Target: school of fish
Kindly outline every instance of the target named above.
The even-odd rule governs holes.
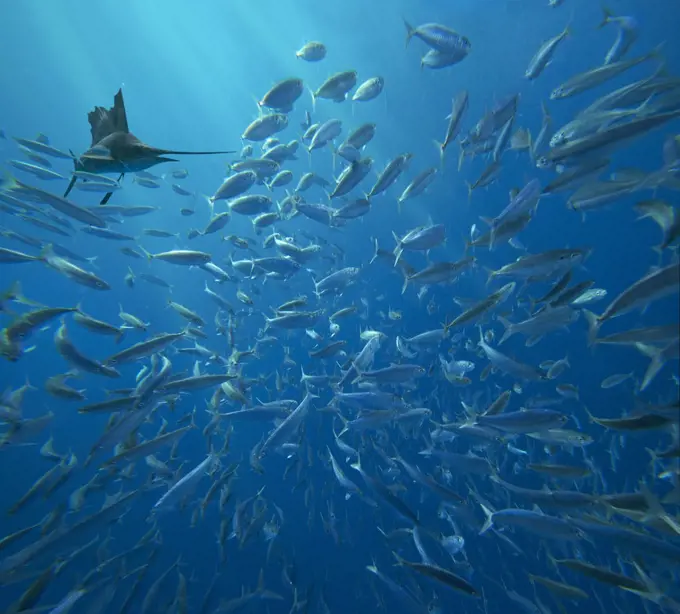
[[[376,104],[390,92],[388,80],[339,65],[332,49],[317,40],[289,53],[298,57],[302,77],[310,66],[331,66],[324,81],[287,77],[258,95],[259,115],[232,138],[243,150],[228,159],[227,174],[203,195],[187,188],[188,171],[175,164],[162,176],[153,169],[122,173],[119,178],[73,166],[75,156],[40,134],[37,138],[0,133],[13,156],[0,186],[0,272],[0,353],[8,369],[25,365],[26,384],[0,377],[0,460],[4,468],[36,465],[20,499],[3,497],[0,536],[0,609],[7,614],[42,612],[218,614],[241,611],[322,613],[362,611],[359,606],[423,614],[455,612],[574,612],[582,606],[604,612],[680,612],[680,404],[678,400],[680,240],[680,138],[680,80],[664,68],[663,47],[640,49],[637,20],[605,10],[601,29],[617,35],[609,52],[544,96],[540,132],[519,126],[530,112],[518,94],[500,91],[481,117],[470,116],[474,85],[449,81],[452,107],[441,134],[423,135],[437,147],[434,167],[405,151],[378,163],[370,155],[380,124],[348,125],[334,116],[335,105]],[[340,609],[320,568],[313,582],[300,580],[289,532],[304,529],[325,543],[324,559],[356,546],[355,517],[374,527],[372,559],[358,561]],[[634,247],[654,252],[655,266],[632,278],[615,257],[603,258],[587,229],[595,218],[605,219],[622,199],[633,200],[637,225],[657,225],[659,243]],[[407,59],[418,49],[423,70],[455,71],[458,64],[476,62],[474,42],[447,24],[405,22]],[[553,355],[566,340],[584,347],[594,364],[623,351],[641,355],[646,369],[607,375],[600,388],[616,402],[594,405],[574,381],[568,353]],[[470,231],[434,219],[405,230],[402,215],[427,199],[430,187],[442,181],[468,184]],[[149,189],[170,189],[186,200],[182,215],[195,226],[182,235],[164,230],[161,206],[115,204],[129,181]],[[557,229],[543,252],[519,238],[524,230],[559,206],[582,218],[583,244],[566,245]],[[193,590],[194,572],[181,558],[161,568],[155,561],[181,530],[215,570],[206,590]],[[393,245],[363,244],[344,250],[334,238],[370,221],[373,207],[393,211]],[[565,28],[547,37],[517,78],[540,82],[555,57],[577,42],[565,13]],[[80,285],[80,303],[36,302],[31,270],[48,269],[62,285]],[[177,325],[160,329],[151,313],[126,312],[124,291],[160,295]],[[521,160],[526,173],[504,202],[485,202],[485,187],[500,181],[508,158]],[[619,166],[620,153],[644,136],[663,164],[646,172]],[[418,304],[424,324],[438,318],[441,326],[422,326],[400,305],[382,305],[372,282],[379,277]],[[598,87],[598,97],[562,127],[552,125],[551,108]],[[247,554],[261,569],[239,593],[222,588]],[[644,459],[625,480],[628,490],[612,489],[610,481],[633,448]],[[588,273],[593,260],[630,279],[621,293],[608,292],[609,279]],[[328,155],[337,167],[336,178],[314,173],[315,158]],[[80,254],[82,232],[100,241],[102,254]],[[53,425],[62,413],[80,425],[77,436]],[[109,322],[99,311],[105,300],[119,306],[119,320]],[[234,218],[251,220],[252,232],[230,234]],[[505,563],[503,574],[485,572],[490,553]],[[660,321],[653,307],[674,303],[671,319]],[[38,387],[54,400],[48,408],[33,402]],[[141,233],[126,230],[137,218],[150,220]],[[640,64],[648,73],[641,80],[624,79]],[[459,292],[461,282],[476,282],[476,296]],[[282,299],[272,306],[262,298],[272,287]],[[48,377],[38,382],[31,370],[38,360]],[[61,196],[64,182],[76,178],[70,196]],[[174,291],[178,274],[192,293]],[[87,350],[76,341],[85,333],[92,341]],[[260,360],[279,365],[274,371],[260,369]],[[245,326],[260,328],[256,337],[242,333]],[[117,153],[95,147],[94,158]],[[549,337],[550,355],[537,354]]]

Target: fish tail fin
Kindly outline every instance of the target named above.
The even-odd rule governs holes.
[[[410,23],[404,18],[402,18],[405,26],[406,30],[405,46],[408,47],[410,41],[415,34],[416,31]]]
[[[372,257],[369,262],[369,264],[371,264],[378,258],[379,252],[379,248],[378,239],[374,237],[372,239],[374,243],[374,252]]]
[[[96,450],[96,448],[93,448],[89,453],[85,460],[83,465],[84,467],[88,467],[91,463],[94,458]]]
[[[608,7],[603,5],[602,8],[602,19],[597,28],[601,29],[610,23],[615,19],[615,15]]]
[[[360,454],[357,451],[357,459],[356,463],[351,464],[350,467],[361,473],[362,469],[361,462]]]
[[[497,318],[501,323],[505,329],[503,334],[501,338],[498,343],[498,346],[502,344],[516,332],[513,323],[504,317],[499,315]]]
[[[599,331],[600,323],[598,316],[592,312],[586,309],[582,309],[583,313],[586,319],[588,326],[588,345],[591,346],[596,343],[597,337]]]
[[[404,273],[404,282],[402,286],[401,294],[403,295],[405,292],[409,284],[409,278],[408,274],[405,270]]]
[[[458,160],[458,171],[460,171],[462,167],[465,157],[465,150],[461,142],[459,140],[459,146],[460,150]]]
[[[647,357],[651,358],[651,361],[646,371],[641,384],[640,385],[640,391],[644,391],[649,385],[665,365],[666,361],[663,355],[663,351],[655,347],[641,343],[636,343],[635,345],[637,349]]]
[[[640,596],[644,596],[651,601],[661,606],[662,600],[666,599],[665,593],[661,591],[661,590],[641,566],[639,562],[634,561],[633,566],[641,580],[645,584],[646,590],[642,591],[626,588],[623,589]]]
[[[150,261],[154,259],[154,255],[146,250],[145,248],[140,245],[139,248],[144,254],[148,261]]]
[[[259,594],[263,593],[265,591],[264,576],[264,570],[262,569],[261,568],[260,573],[258,579],[258,583],[255,593]]]
[[[488,274],[487,283],[486,281],[486,286],[488,286],[498,274],[498,271],[484,267]]]
[[[419,455],[426,457],[431,457],[433,454],[434,448],[434,444],[431,439],[427,439],[425,442],[425,449],[418,452]]]
[[[660,43],[649,52],[642,57],[645,59],[658,59],[664,63],[664,58],[662,54],[663,49],[665,46],[665,41],[663,41]]]
[[[660,219],[652,215],[652,211],[645,208],[642,203],[637,203],[639,204],[634,206],[635,211],[639,214],[635,221],[640,221],[649,218],[651,219],[664,230],[665,220]]]
[[[651,115],[655,112],[654,108],[652,106],[652,102],[655,96],[651,95],[645,100],[635,109],[635,113],[643,117]]]
[[[202,196],[209,208],[210,214],[210,218],[214,217],[214,209],[215,199],[212,197],[203,194],[200,196]]]
[[[468,203],[472,202],[471,201],[472,195],[474,188],[472,184],[470,182],[466,181],[465,182],[465,183],[467,187],[468,199]]]
[[[485,533],[490,529],[493,528],[493,517],[494,511],[482,503],[478,502],[483,511],[485,515],[485,521],[479,533],[481,535]]]
[[[317,111],[316,110],[316,100],[317,98],[315,92],[308,86],[307,85],[307,90],[308,90],[311,97],[313,109],[313,112]]]
[[[258,116],[261,117],[263,116],[263,111],[264,105],[263,105],[261,100],[259,100],[256,96],[252,95],[251,96],[256,106],[258,112]]]
[[[396,267],[400,259],[403,252],[403,249],[401,241],[394,231],[392,231],[393,236],[397,244],[393,252],[395,256],[394,266]]]
[[[397,562],[396,564],[400,566],[402,566],[405,564],[405,560],[397,553],[394,551],[392,551],[392,554],[395,558]]]
[[[586,406],[584,404],[583,408],[587,415],[590,424],[596,424],[598,423],[596,419]]]
[[[451,323],[446,321],[441,322],[440,325],[443,328],[444,332],[444,336],[447,337],[449,333],[449,331],[451,327]],[[448,314],[446,317],[447,321],[448,319]]]
[[[337,183],[336,171],[338,154],[338,149],[332,141],[328,146],[332,154],[332,176],[336,183]],[[323,189],[329,197],[330,202],[330,195],[327,190]]]
[[[0,190],[10,192],[20,187],[19,183],[13,175],[8,172],[3,171],[2,176],[0,178]]]
[[[47,243],[41,250],[38,257],[41,261],[47,262],[47,260],[55,255],[52,243]]]
[[[442,170],[444,169],[445,149],[445,145],[435,139],[433,139],[433,143],[437,148],[439,154],[440,160],[440,166]]]
[[[340,412],[335,413],[340,419],[343,423],[343,429],[336,435],[336,439],[340,438],[341,436],[349,430],[348,425],[348,419],[343,416]]]
[[[648,521],[656,518],[665,520],[668,515],[666,511],[655,494],[651,492],[646,483],[643,480],[640,484],[640,490],[643,497],[644,497],[647,504],[648,511],[647,515],[643,518],[643,521]],[[652,450],[647,450],[652,453],[654,459],[655,456]]]
[[[0,295],[0,299],[9,300],[23,304],[30,305],[33,301],[29,301],[23,296],[21,283],[18,279],[5,291]]]
[[[551,121],[551,115],[548,107],[544,100],[541,102],[543,122],[544,121],[545,122]]]

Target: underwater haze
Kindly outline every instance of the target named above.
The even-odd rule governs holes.
[[[680,611],[680,41],[680,5],[672,0],[591,2],[586,0],[320,1],[87,2],[9,2],[2,19],[0,134],[0,612],[71,614],[384,613],[648,613]]]

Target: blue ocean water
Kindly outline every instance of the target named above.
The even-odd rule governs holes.
[[[140,459],[130,471],[89,489],[81,509],[73,509],[70,496],[93,478],[113,449],[103,452],[87,467],[83,464],[111,415],[77,412],[80,403],[52,397],[43,388],[48,378],[72,369],[54,347],[55,319],[23,341],[24,356],[1,362],[0,391],[32,386],[24,393],[22,419],[55,413],[48,427],[25,444],[0,446],[2,507],[15,504],[54,463],[38,453],[48,439],[79,463],[53,495],[38,494],[15,514],[2,512],[1,537],[40,522],[64,505],[63,527],[82,521],[104,505],[105,496],[138,491],[114,523],[96,523],[6,574],[9,557],[38,539],[39,528],[0,550],[0,611],[15,612],[18,598],[45,571],[58,569],[33,607],[57,607],[74,589],[87,591],[71,611],[121,612],[138,574],[127,575],[147,562],[146,573],[124,612],[675,611],[678,581],[676,551],[653,557],[626,546],[624,537],[604,541],[592,527],[577,542],[552,540],[516,529],[478,535],[485,517],[474,494],[500,508],[533,506],[487,477],[455,474],[449,485],[465,500],[455,513],[455,530],[440,514],[441,499],[412,481],[391,459],[396,453],[445,484],[447,471],[436,459],[417,454],[428,446],[436,422],[467,420],[462,403],[481,411],[503,391],[515,387],[507,412],[524,407],[535,396],[556,397],[555,384],[568,383],[578,388],[579,399],[565,399],[555,408],[571,417],[567,427],[591,435],[593,443],[572,452],[519,436],[510,442],[529,456],[510,453],[507,438],[489,444],[459,436],[445,449],[487,457],[502,479],[527,489],[575,490],[600,495],[641,491],[640,482],[662,501],[671,522],[616,513],[600,505],[578,510],[540,508],[569,521],[611,522],[659,538],[678,552],[677,458],[652,465],[646,449],[663,450],[678,440],[677,414],[669,427],[622,435],[588,421],[587,408],[595,417],[615,417],[678,400],[678,360],[671,360],[642,393],[638,389],[650,360],[633,346],[588,346],[585,316],[528,348],[517,334],[498,349],[534,366],[569,356],[569,369],[554,382],[519,382],[497,371],[482,381],[488,362],[475,345],[480,338],[475,322],[451,332],[461,334],[407,360],[395,348],[395,340],[438,328],[463,310],[452,299],[480,300],[503,285],[487,275],[525,253],[507,245],[466,250],[472,226],[486,230],[481,217],[494,217],[507,205],[509,191],[537,178],[545,186],[556,174],[538,169],[525,151],[505,151],[498,180],[468,197],[468,187],[489,163],[488,155],[465,160],[457,169],[458,143],[451,143],[444,165],[426,194],[402,205],[395,204],[406,183],[428,167],[439,167],[439,154],[433,140],[443,139],[453,96],[468,90],[470,102],[461,124],[461,138],[503,97],[520,94],[515,124],[537,136],[546,102],[556,130],[604,93],[649,76],[657,60],[633,68],[608,83],[565,100],[550,100],[550,91],[575,74],[600,65],[618,32],[615,24],[600,29],[600,4],[567,0],[553,9],[545,1],[323,3],[299,2],[16,3],[4,10],[0,126],[8,138],[0,141],[3,162],[25,158],[11,137],[33,138],[44,133],[52,146],[81,155],[91,145],[87,115],[96,106],[108,107],[120,87],[130,128],[145,143],[174,150],[242,150],[241,134],[259,112],[256,102],[276,82],[290,76],[300,77],[311,90],[340,70],[357,70],[359,83],[373,76],[383,76],[385,90],[374,101],[314,103],[306,90],[289,115],[289,127],[278,136],[284,142],[302,137],[305,110],[314,121],[343,120],[342,136],[366,121],[377,125],[376,137],[365,149],[378,172],[398,154],[413,153],[409,168],[396,184],[372,200],[370,213],[341,227],[328,228],[303,216],[277,222],[273,228],[303,245],[322,246],[319,255],[286,282],[257,276],[249,280],[230,269],[229,259],[255,257],[224,239],[227,234],[250,239],[257,256],[275,256],[262,242],[273,229],[256,234],[248,217],[235,214],[220,234],[187,239],[189,229],[203,229],[211,218],[206,196],[213,194],[238,156],[176,156],[180,161],[150,169],[157,176],[186,168],[188,176],[182,180],[164,176],[153,190],[132,181],[131,173],[112,197],[111,205],[151,205],[159,209],[147,216],[128,217],[110,228],[137,237],[137,243],[152,253],[171,249],[201,249],[238,281],[219,284],[201,269],[125,257],[120,244],[74,230],[65,238],[1,211],[0,227],[50,242],[56,241],[87,259],[78,263],[112,285],[103,293],[77,284],[39,262],[0,265],[3,290],[20,281],[22,292],[32,300],[50,307],[79,305],[87,313],[118,326],[121,309],[150,323],[147,332],[128,330],[119,345],[66,319],[70,340],[85,355],[100,360],[155,333],[182,331],[187,322],[167,305],[170,300],[196,311],[205,321],[206,338],[196,341],[228,360],[232,349],[227,335],[216,334],[215,305],[203,291],[205,282],[234,306],[233,342],[238,351],[250,350],[264,334],[279,339],[232,368],[244,378],[259,378],[245,393],[248,406],[285,397],[302,401],[301,367],[308,375],[340,375],[341,367],[365,345],[358,335],[367,327],[386,334],[373,367],[413,361],[427,370],[411,387],[385,386],[410,406],[430,409],[432,419],[348,434],[346,442],[360,450],[362,467],[419,515],[425,546],[434,563],[465,578],[478,592],[477,598],[454,590],[396,562],[393,551],[410,562],[421,558],[407,529],[414,527],[365,484],[335,444],[342,422],[326,409],[335,394],[330,384],[316,389],[318,396],[301,430],[289,437],[297,446],[262,459],[263,474],[249,464],[252,449],[275,427],[271,422],[235,422],[222,468],[238,463],[231,499],[220,511],[216,492],[203,517],[191,518],[219,472],[203,479],[187,501],[156,518],[157,537],[92,577],[87,576],[101,562],[129,550],[154,526],[149,522],[152,507],[173,482],[206,459],[211,389],[183,394],[173,409],[165,405],[139,429],[138,442],[153,438],[165,422],[171,431],[195,408],[196,428],[182,438],[172,459],[168,447],[156,455],[176,473],[164,482]],[[543,198],[528,228],[518,238],[530,254],[556,248],[592,248],[592,254],[573,271],[573,283],[592,279],[607,298],[587,307],[599,314],[619,294],[655,267],[678,260],[675,249],[651,249],[660,243],[660,228],[632,207],[654,197],[673,206],[677,216],[677,190],[667,184],[626,194],[604,208],[581,215],[565,206],[569,192]],[[375,239],[381,248],[392,252],[394,236],[428,223],[445,224],[447,240],[428,254],[406,252],[404,257],[416,269],[474,254],[478,263],[452,284],[431,286],[421,300],[414,286],[402,294],[403,272],[381,257],[371,264]],[[665,43],[659,52],[669,76],[679,72],[678,7],[671,0],[646,3],[618,0],[610,8],[637,19],[639,37],[625,58],[635,57]],[[460,64],[440,70],[421,69],[420,58],[428,50],[420,39],[404,44],[406,18],[410,24],[443,23],[470,39],[473,51]],[[317,345],[303,330],[262,330],[272,309],[298,295],[308,295],[310,309],[325,309],[314,328],[325,340],[346,340],[345,355],[323,360],[308,355]],[[666,138],[679,133],[677,120],[608,152],[611,172],[658,171]],[[604,325],[602,334],[678,322],[678,292]],[[646,599],[550,563],[550,558],[581,559],[640,580],[650,577]],[[68,382],[85,393],[89,404],[110,398],[110,389],[135,387],[135,377],[149,359],[120,365],[120,379],[84,373]],[[225,540],[225,560],[220,562],[220,524],[230,531],[238,506],[264,488],[254,509],[252,499],[242,520],[258,522],[257,505],[267,505],[261,519],[281,525],[273,545],[255,523],[252,538]],[[296,176],[311,170],[332,182],[344,167],[328,148],[284,164]],[[583,463],[585,458],[596,476],[576,482],[548,479],[525,468],[528,462]],[[361,268],[357,281],[336,297],[315,297],[314,281],[347,265]],[[180,353],[193,339],[173,343],[163,354],[172,362],[172,373],[190,375],[197,359],[204,373],[225,371],[216,361]],[[538,80],[523,78],[529,61],[541,43],[571,24],[552,61]],[[475,362],[468,386],[456,386],[444,379],[437,355]],[[561,598],[537,582],[533,585],[529,573],[585,590],[588,601]],[[362,492],[348,498],[329,467],[327,446]],[[323,41],[328,50],[325,60],[306,64],[294,53],[310,40]],[[3,167],[25,183],[62,194],[67,180],[40,181],[7,164]],[[513,322],[527,318],[527,306],[516,295],[498,310]],[[273,598],[219,605],[256,589],[260,572]],[[441,534],[465,537],[465,547],[453,560],[438,543]],[[338,321],[341,330],[332,338],[328,316],[342,307],[357,306],[357,313]],[[68,198],[82,206],[96,207],[100,194],[74,190]],[[0,327],[30,307],[4,302]],[[373,564],[414,599],[407,599],[365,568]],[[39,251],[2,235],[0,247],[37,255]],[[480,320],[484,331],[494,330],[495,348],[504,328],[495,316]],[[304,194],[308,202],[329,204],[327,193],[315,186]],[[621,385],[603,390],[600,382],[610,375],[632,373]],[[147,602],[153,583],[178,561],[187,589],[174,568]],[[171,284],[171,291],[150,284],[138,276],[153,273]],[[73,162],[53,159],[53,169],[69,178]],[[228,424],[223,420],[211,443],[220,450]],[[164,239],[142,234],[150,227],[178,234]],[[551,284],[541,283],[522,292],[537,299]],[[220,411],[236,411],[242,403],[224,398]],[[376,171],[353,194],[358,197],[375,181]],[[176,182],[195,196],[181,196],[170,188]],[[252,298],[252,306],[238,302],[238,289]],[[137,279],[132,289],[123,278],[132,270]],[[3,423],[3,436],[12,433],[12,421]],[[356,416],[348,407],[338,409],[347,419]],[[95,540],[70,562],[76,549]]]

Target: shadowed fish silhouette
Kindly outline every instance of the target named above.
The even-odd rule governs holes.
[[[76,170],[99,174],[112,173],[120,173],[119,180],[123,178],[126,172],[140,172],[161,163],[175,161],[170,155],[210,155],[236,153],[232,151],[182,151],[156,148],[146,144],[129,131],[122,90],[118,90],[114,97],[114,105],[109,109],[98,106],[88,113],[88,118],[91,128],[92,143],[90,148],[75,161]],[[74,175],[64,195],[66,197],[74,187],[76,179]],[[112,194],[107,192],[101,204],[107,203]]]

